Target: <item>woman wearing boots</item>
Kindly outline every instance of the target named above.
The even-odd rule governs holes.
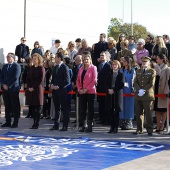
[[[28,105],[31,105],[32,107],[32,111],[34,119],[34,121],[32,127],[29,129],[38,129],[40,117],[42,111],[44,95],[44,90],[43,85],[45,74],[45,70],[43,66],[42,65],[42,60],[43,60],[40,54],[36,53],[34,55],[33,53],[32,60],[33,66],[29,68],[27,79],[27,85],[28,91],[27,93]]]
[[[119,70],[121,67],[121,65],[119,61],[117,60],[113,60],[112,62],[111,69],[107,76],[106,81],[106,94],[107,92],[106,101],[106,107],[107,111],[110,116],[110,123],[111,127],[108,133],[116,133],[118,132],[119,120],[119,111],[120,113],[123,109],[123,90],[125,81],[124,74],[119,71]]]
[[[123,100],[123,110],[124,111],[120,112],[120,126],[122,130],[128,130],[133,129],[133,126],[132,121],[134,118],[134,97],[124,97]],[[123,67],[119,70],[124,74],[125,78],[125,82],[123,90],[124,95],[125,94],[130,94],[134,92],[133,84],[135,76],[136,76],[135,70],[136,69],[132,68],[132,59],[129,57],[124,57],[123,62]]]
[[[81,108],[83,121],[82,129],[79,130],[79,132],[92,132],[92,124],[94,113],[94,100],[96,91],[96,87],[95,86],[97,82],[97,68],[92,63],[91,55],[87,54],[86,54],[83,59],[83,66],[79,69],[76,83],[78,91],[80,95]],[[85,128],[85,122],[87,116],[87,128]],[[87,106],[88,108],[88,113],[86,113],[87,111]]]

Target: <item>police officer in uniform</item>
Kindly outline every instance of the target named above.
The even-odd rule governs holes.
[[[144,116],[145,113],[146,119],[146,128],[148,135],[148,136],[152,136],[153,130],[153,124],[152,113],[154,97],[154,86],[155,82],[156,72],[154,69],[150,68],[150,58],[145,56],[141,58],[142,62],[142,67],[136,71],[136,77],[134,81],[135,92],[136,108],[135,107],[136,113],[137,126],[137,130],[135,133],[136,135],[141,134],[143,134]]]

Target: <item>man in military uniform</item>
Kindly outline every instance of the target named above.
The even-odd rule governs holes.
[[[137,70],[136,73],[136,77],[134,81],[135,92],[136,108],[135,108],[137,124],[137,132],[136,130],[135,134],[141,134],[143,133],[144,117],[144,113],[146,117],[146,126],[147,132],[149,136],[152,136],[153,128],[152,110],[153,106],[154,96],[154,86],[155,82],[156,72],[154,69],[150,68],[150,58],[145,56],[141,58],[142,62],[142,66],[141,69]]]

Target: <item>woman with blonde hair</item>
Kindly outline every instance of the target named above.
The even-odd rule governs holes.
[[[43,60],[40,54],[36,53],[34,53],[32,57],[32,62],[33,64],[28,71],[27,80],[27,99],[28,105],[32,106],[32,111],[34,119],[33,125],[32,125],[31,129],[38,129],[40,117],[42,110],[44,98],[44,89],[43,85],[45,74],[45,70],[43,66],[42,67],[42,62]]]
[[[82,39],[81,43],[81,47],[78,51],[77,55],[81,55],[86,51],[87,51],[91,53],[92,49],[93,48],[89,47],[86,39]]]
[[[68,55],[72,62],[74,62],[74,59],[77,53],[77,50],[75,48],[75,42],[74,41],[70,41],[68,44],[68,48],[67,52],[68,50]]]
[[[107,112],[110,116],[110,125],[111,125],[110,129],[108,133],[116,133],[118,132],[119,120],[119,111],[120,113],[123,109],[123,90],[125,81],[124,74],[121,72],[120,71],[121,65],[119,61],[117,60],[113,60],[111,66],[111,68],[106,78],[106,94],[107,92],[106,99],[106,104],[107,102],[106,108]]]
[[[108,50],[106,50],[110,53],[111,57],[110,60],[112,61],[116,59],[117,55],[116,43],[116,39],[115,41],[113,37],[109,37],[108,40]]]
[[[164,42],[163,38],[161,36],[157,36],[156,39],[156,43],[153,48],[152,51],[152,56],[151,57],[152,61],[155,61],[156,63],[156,58],[158,54],[164,54],[167,58],[168,54],[168,51]]]
[[[92,62],[91,55],[88,54],[84,56],[83,61],[83,66],[79,69],[76,83],[78,91],[80,95],[81,108],[82,114],[83,123],[82,128],[79,132],[92,132],[92,124],[94,113],[94,100],[96,91],[97,75],[97,67],[92,64]],[[87,128],[85,128],[86,116],[87,118]],[[87,108],[88,106],[88,109]],[[87,112],[88,111],[88,114]]]

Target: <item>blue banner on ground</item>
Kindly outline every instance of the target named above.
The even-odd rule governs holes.
[[[129,161],[158,152],[164,150],[169,149],[170,147],[169,145],[155,144],[150,144],[133,142],[121,141],[92,140],[88,138],[66,138],[44,137],[34,136],[28,135],[21,133],[14,133],[10,132],[0,136],[0,169],[11,170],[32,170],[36,169],[45,170],[49,169],[52,170],[63,170],[70,169],[79,170],[84,169],[93,170],[97,170],[120,164]]]

